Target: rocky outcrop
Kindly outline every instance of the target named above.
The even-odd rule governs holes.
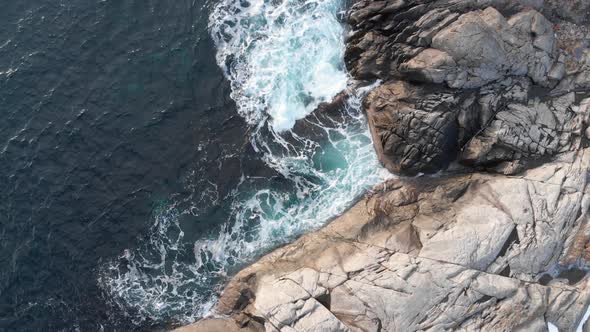
[[[412,175],[422,172],[433,172],[447,167],[451,161],[458,160],[460,164],[493,170],[508,174],[521,171],[528,163],[580,148],[587,126],[590,84],[590,36],[587,26],[564,21],[554,24],[539,11],[544,11],[551,17],[558,17],[564,8],[550,2],[546,5],[541,1],[409,1],[359,1],[353,8],[349,18],[353,28],[346,54],[347,64],[352,74],[361,79],[380,79],[386,82],[368,97],[365,104],[378,155],[383,164],[393,172]]]
[[[440,170],[457,158],[464,165],[477,166],[509,174],[521,171],[526,163],[566,152],[579,150],[588,124],[590,98],[578,101],[579,96],[573,91],[561,95],[531,96],[533,86],[529,80],[510,78],[505,81],[486,86],[484,90],[457,93],[449,88],[434,89],[430,86],[416,85],[401,81],[385,84],[371,92],[366,100],[368,116],[377,151],[382,163],[393,172],[413,175],[419,172],[432,172]]]
[[[230,316],[237,331],[241,328],[257,331],[404,331],[433,330],[544,331],[549,321],[563,331],[573,331],[590,303],[589,279],[549,277],[546,272],[577,261],[579,268],[587,267],[589,237],[588,212],[590,196],[587,180],[590,163],[590,148],[560,156],[559,160],[530,170],[519,176],[480,174],[449,175],[441,178],[398,179],[385,183],[328,226],[275,251],[239,273],[228,285],[220,301],[218,313]]]
[[[582,0],[546,0],[545,5],[551,14],[558,19],[562,19],[574,22],[574,23],[581,24],[590,22],[590,2]]]
[[[271,253],[237,274],[225,288],[215,313],[224,318],[203,321],[183,331],[546,331],[549,323],[564,331],[575,331],[590,303],[590,280],[586,273],[590,268],[590,129],[590,55],[589,2],[582,0],[360,0],[353,7],[348,17],[352,28],[346,52],[347,65],[352,75],[360,80],[382,80],[382,84],[369,93],[364,103],[378,158],[391,172],[411,175],[444,171],[435,176],[396,179],[383,183],[331,224]]]

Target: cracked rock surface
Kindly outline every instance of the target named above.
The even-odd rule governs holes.
[[[545,331],[549,321],[563,331],[574,331],[590,302],[589,278],[546,277],[545,272],[557,266],[567,266],[574,261],[587,268],[589,235],[588,214],[590,192],[587,181],[590,162],[590,148],[561,155],[557,160],[515,176],[487,174],[459,174],[436,178],[397,179],[382,184],[343,215],[324,228],[273,252],[239,273],[228,285],[219,304],[218,313],[229,316],[236,331],[471,331]]]
[[[381,80],[381,84],[367,95],[364,105],[378,158],[389,171],[404,175],[441,172],[436,176],[404,177],[382,183],[329,225],[274,251],[237,274],[225,288],[215,312],[218,317],[181,328],[185,332],[220,331],[376,331],[547,331],[549,322],[562,331],[576,331],[590,302],[590,210],[590,1],[581,0],[359,0],[352,7],[347,17],[351,27],[345,58],[350,72],[359,81]]]
[[[422,172],[437,172],[456,160],[462,164],[509,174],[518,173],[529,163],[569,151],[578,150],[588,127],[590,98],[590,35],[587,23],[567,13],[569,8],[589,8],[587,1],[568,1],[562,6],[552,1],[504,1],[400,0],[375,1],[366,0],[355,3],[349,17],[352,28],[346,51],[346,59],[350,72],[358,79],[380,79],[385,83],[372,92],[364,103],[380,161],[390,170],[396,173],[412,175]]]

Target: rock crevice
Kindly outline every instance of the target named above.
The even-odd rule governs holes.
[[[573,283],[558,277],[543,284],[539,281],[546,272],[557,266],[567,266],[575,261],[583,267],[587,264],[587,249],[580,250],[580,243],[588,244],[589,236],[586,223],[590,194],[587,181],[590,162],[590,148],[561,155],[558,159],[515,176],[482,173],[449,175],[441,178],[422,178],[392,180],[379,186],[342,216],[327,226],[269,254],[234,277],[221,298],[218,311],[241,323],[234,330],[249,329],[256,331],[406,331],[433,330],[545,331],[548,321],[565,331],[573,331],[590,303],[589,279],[582,278]],[[244,307],[236,305],[245,289],[252,294]],[[262,317],[261,321],[254,321],[248,317]]]
[[[546,331],[549,322],[563,331],[575,331],[590,303],[590,280],[585,273],[590,267],[590,144],[590,37],[588,1],[575,0],[359,0],[352,6],[347,19],[351,27],[345,57],[349,72],[360,81],[382,80],[382,84],[369,93],[363,102],[377,154],[384,167],[401,176],[440,172],[437,176],[403,177],[381,184],[341,216],[323,228],[270,253],[237,274],[225,288],[215,313],[225,318],[202,321],[183,329],[194,331]]]

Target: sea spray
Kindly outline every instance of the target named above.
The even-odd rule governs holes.
[[[217,60],[230,82],[239,113],[252,127],[249,138],[252,147],[264,162],[279,175],[275,178],[260,178],[243,175],[238,186],[226,197],[211,199],[230,211],[227,221],[196,241],[188,240],[179,218],[195,211],[179,209],[176,203],[172,202],[156,210],[150,233],[135,250],[128,250],[118,259],[105,264],[98,281],[113,302],[137,321],[152,320],[173,320],[188,322],[206,315],[212,307],[221,288],[229,275],[274,247],[286,243],[304,232],[316,229],[344,211],[369,188],[390,176],[388,172],[379,167],[361,107],[362,96],[372,87],[349,92],[349,98],[336,117],[310,114],[321,103],[330,100],[348,84],[343,62],[343,26],[335,19],[341,5],[339,0],[295,1],[267,1],[237,2],[229,0],[219,4],[211,16],[210,29],[218,49]],[[303,129],[291,129],[297,120],[301,120]]]
[[[344,34],[343,26],[337,19],[337,14],[342,8],[342,0],[294,0],[274,1],[262,0],[242,1],[224,0],[213,12],[210,19],[210,29],[217,46],[217,61],[232,84],[232,97],[236,102],[240,114],[251,124],[257,125],[270,116],[273,128],[277,131],[284,131],[292,128],[296,121],[311,113],[322,102],[328,102],[338,93],[346,88],[347,80],[343,62]]]

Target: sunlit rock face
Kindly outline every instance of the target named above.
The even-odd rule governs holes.
[[[344,60],[354,79],[383,82],[366,96],[364,106],[379,161],[394,174],[438,173],[434,176],[394,179],[382,183],[349,210],[327,226],[269,254],[234,277],[223,293],[216,312],[228,318],[207,324],[228,324],[237,331],[544,331],[551,325],[564,332],[580,329],[590,301],[589,279],[585,273],[590,267],[590,224],[588,219],[590,203],[590,152],[588,127],[590,110],[590,31],[584,16],[577,15],[588,8],[584,1],[566,1],[561,8],[556,1],[473,1],[369,0],[356,2],[347,15],[351,28]]]

